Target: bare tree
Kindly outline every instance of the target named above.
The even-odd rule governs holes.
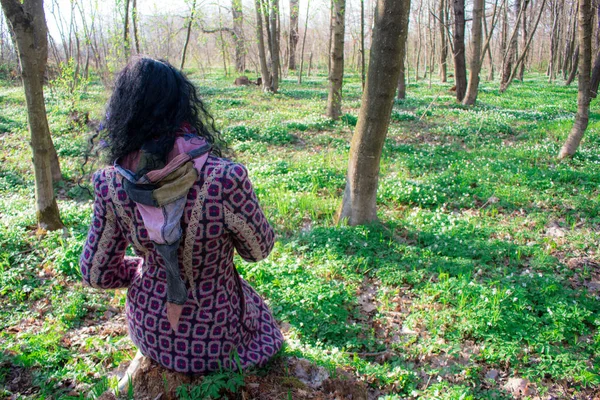
[[[289,46],[288,69],[291,70],[296,70],[296,49],[299,39],[299,0],[290,0],[290,23]]]
[[[308,25],[309,16],[310,4],[310,0],[308,0],[307,3],[306,17],[302,43],[301,56],[300,70],[298,76],[298,84],[301,84],[302,80],[302,76],[304,63],[304,55]],[[312,58],[312,52],[311,54],[311,60]]]
[[[132,0],[132,20],[134,39],[135,51],[138,55],[141,52],[139,39],[138,20],[137,0]]]
[[[261,0],[255,0],[256,20],[256,32],[258,45],[259,55],[259,59],[261,71],[261,75],[262,85],[264,91],[271,91],[271,76],[268,67],[267,63],[262,21],[263,19],[263,11],[262,7]]]
[[[345,190],[342,204],[337,215],[338,220],[347,220],[350,225],[359,225],[377,220],[376,201],[381,155],[389,124],[394,98],[395,86],[388,83],[398,81],[401,61],[400,53],[401,29],[408,29],[401,24],[405,2],[396,0],[378,0],[370,56],[367,81],[362,97],[362,103],[355,132],[351,144]]]
[[[5,15],[12,29],[17,47],[22,70],[22,80],[27,104],[28,120],[33,156],[37,218],[40,227],[50,230],[55,230],[63,227],[55,197],[54,197],[50,155],[53,149],[46,113],[43,91],[43,78],[46,66],[48,53],[47,30],[43,0],[25,0],[23,4],[18,0],[0,0]]]
[[[190,39],[192,28],[194,21],[196,10],[196,0],[192,0],[192,3],[190,9],[190,14],[187,20],[186,37],[183,48],[181,58],[180,67],[183,71],[185,64],[187,51]]]
[[[557,57],[558,53],[559,39],[560,29],[561,11],[563,0],[557,1],[556,0],[552,2],[552,6],[551,10],[552,14],[552,26],[550,48],[550,55],[548,71],[549,78],[549,82],[551,82],[556,78],[557,70],[559,69],[558,64],[557,66],[559,57]]]
[[[518,46],[518,35],[522,14],[524,9],[521,4],[521,0],[516,0],[514,4],[514,13],[516,16],[515,25],[514,27],[508,43],[508,47],[503,59],[501,80],[500,85],[500,90],[503,91],[508,87],[508,82],[510,78],[514,62],[517,56]]]
[[[280,67],[280,40],[279,17],[279,0],[271,0],[270,15],[269,22],[270,20],[271,66],[271,90],[275,93],[277,93],[279,85]]]
[[[473,18],[471,38],[472,50],[470,65],[470,74],[466,96],[463,101],[463,105],[474,105],[476,101],[478,93],[478,88],[480,79],[481,61],[482,33],[482,20],[484,12],[485,0],[474,0],[473,5]]]
[[[592,71],[590,86],[590,94],[593,99],[597,97],[598,88],[600,84],[600,47],[599,45],[595,59]],[[597,19],[598,29],[600,29],[600,5],[596,0],[595,4],[597,8]]]
[[[331,65],[331,70],[329,76],[329,87],[327,107],[327,116],[332,119],[337,119],[341,116],[342,93],[344,62],[344,46],[345,24],[345,0],[332,0],[333,4],[332,22],[333,26],[333,33],[332,38],[330,59]]]
[[[579,55],[580,49],[578,44],[573,55],[571,63],[572,63],[572,67],[568,78],[565,84],[567,86],[568,86],[572,83],[575,78],[578,71],[579,61]]]
[[[406,47],[408,35],[409,17],[410,16],[411,0],[400,0],[403,4],[399,22],[401,31],[400,32],[400,46],[399,50],[400,64],[400,70],[398,82],[398,93],[397,95],[398,99],[406,99],[406,76],[405,71]]]
[[[563,65],[564,65],[563,72],[563,77],[566,81],[570,75],[572,70],[575,69],[575,65],[573,62],[573,55],[576,47],[577,35],[576,23],[577,21],[577,13],[576,9],[577,5],[573,4],[571,9],[570,16],[571,21],[569,25],[569,30],[568,34],[569,38],[566,44]]]
[[[453,45],[455,71],[456,97],[459,102],[462,102],[466,93],[467,86],[466,67],[465,42],[464,33],[465,35],[465,0],[453,0],[454,10],[454,31],[453,35],[454,47]]]
[[[575,119],[574,125],[565,143],[561,149],[559,155],[560,159],[568,158],[573,156],[577,150],[589,123],[590,87],[592,32],[592,14],[591,0],[579,0],[579,7],[578,18],[579,22],[578,35],[579,46],[580,50],[578,88],[578,110]]]
[[[490,43],[495,29],[498,21],[498,0],[496,0],[494,4],[491,21],[491,26],[489,32],[487,25],[487,17],[484,12],[484,14],[482,19],[485,37],[485,41],[482,52],[481,57],[480,64],[483,65],[483,61],[486,54],[488,55],[489,65],[490,70],[489,71],[487,79],[491,81],[494,79],[494,66]],[[501,9],[506,1],[504,0],[500,6]]]
[[[521,54],[517,59],[512,69],[506,82],[501,82],[500,91],[502,94],[513,81],[526,57],[534,35],[537,29],[540,20],[543,13],[546,0],[542,0],[539,11],[538,16],[534,25],[532,31],[523,48]]]
[[[245,58],[246,54],[244,41],[243,28],[243,23],[244,19],[243,15],[242,2],[241,0],[232,0],[232,6],[233,28],[232,33],[235,44],[235,59],[236,71],[239,73],[244,73],[246,66]]]
[[[125,0],[124,26],[123,27],[123,42],[125,49],[125,54],[128,55],[130,51],[129,32],[129,10],[130,0]]]
[[[366,78],[365,59],[365,15],[364,0],[360,0],[361,13],[360,22],[360,45],[361,67],[361,82],[363,90],[365,85]]]
[[[438,7],[438,11],[440,39],[440,81],[443,83],[447,82],[447,69],[448,47],[448,42],[446,36],[446,28],[447,20],[445,12],[446,8],[446,0],[439,0]]]
[[[522,23],[522,33],[521,37],[522,49],[526,49],[527,45],[528,34],[527,19],[527,12],[528,6],[530,2],[529,0],[523,0]],[[521,62],[518,71],[517,80],[523,81],[524,77],[525,65],[525,61],[527,57],[527,51],[524,51],[523,56],[523,62]]]

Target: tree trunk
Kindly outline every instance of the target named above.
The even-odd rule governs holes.
[[[556,56],[558,36],[558,26],[559,22],[558,13],[558,2],[554,2],[552,9],[552,26],[550,46],[549,72],[549,82],[551,82],[555,79],[556,73]]]
[[[577,18],[577,10],[574,4],[571,10],[572,12],[575,7],[575,14],[572,16],[570,26],[570,37],[567,44],[565,51],[564,62],[565,67],[563,70],[563,77],[566,81],[572,70],[576,67],[574,66],[572,57],[576,46],[577,34],[576,24]]]
[[[308,0],[307,4],[306,17],[304,30],[303,37],[301,53],[301,59],[300,70],[298,76],[298,84],[301,84],[302,80],[302,76],[304,63],[304,54],[306,41],[307,31],[309,16],[310,4],[310,0]],[[312,54],[311,52],[311,56],[312,58]]]
[[[125,48],[125,52],[126,56],[128,56],[130,52],[129,33],[129,10],[130,0],[125,0],[125,16],[123,32],[123,41]]]
[[[417,14],[417,43],[415,47],[416,56],[415,61],[415,81],[418,82],[420,78],[420,61],[422,45],[421,21],[422,13],[422,0],[421,0],[419,6]]]
[[[53,149],[46,114],[43,91],[43,76],[47,59],[47,31],[42,0],[27,0],[22,4],[17,0],[0,0],[3,10],[10,25],[13,30],[22,69],[22,79],[27,104],[28,120],[33,155],[36,207],[38,224],[42,229],[55,230],[63,227],[54,195],[52,182],[51,155]]]
[[[332,47],[330,56],[331,66],[331,71],[329,75],[329,87],[327,109],[327,116],[332,119],[336,120],[341,116],[342,94],[343,75],[344,63],[344,46],[345,24],[345,0],[332,0],[334,4],[333,7],[333,15],[334,23],[333,30]]]
[[[491,26],[488,32],[487,17],[484,11],[482,20],[483,24],[483,32],[485,36],[485,40],[480,61],[482,67],[486,53],[488,57],[489,69],[490,69],[487,78],[488,81],[492,81],[494,78],[494,66],[490,43],[498,20],[498,0],[495,0],[491,21]],[[500,5],[501,9],[504,4],[505,0],[502,1],[504,2]]]
[[[261,0],[262,11],[262,15],[264,18],[264,25],[266,33],[268,47],[269,53],[269,57],[270,63],[272,62],[271,57],[272,52],[273,54],[272,42],[272,38],[270,24],[270,5],[269,0]],[[269,81],[272,82],[272,76]]]
[[[522,23],[522,38],[521,36],[522,49],[524,49],[523,61],[520,65],[518,74],[517,75],[517,79],[522,82],[524,79],[525,66],[527,57],[527,51],[525,50],[527,46],[528,35],[527,24],[527,8],[529,4],[529,0],[523,0]]]
[[[505,1],[502,10],[502,28],[500,46],[499,58],[500,63],[500,67],[502,67],[507,52],[508,44],[509,27],[508,22],[508,5]]]
[[[219,27],[218,31],[219,35],[219,40],[221,47],[221,51],[223,63],[224,71],[224,76],[228,77],[227,56],[228,54],[226,46],[226,42],[223,35],[223,29],[224,31],[222,20],[221,9],[219,6],[218,11]]]
[[[141,53],[138,30],[138,17],[137,4],[137,0],[133,0],[132,5],[132,21],[134,38],[135,50],[136,54],[137,54]]]
[[[478,88],[480,79],[481,61],[482,35],[482,20],[484,12],[485,2],[484,0],[474,0],[473,5],[473,16],[471,40],[472,48],[470,67],[470,74],[467,92],[466,96],[463,101],[463,105],[474,105],[476,101],[478,93]]]
[[[333,40],[334,20],[335,20],[334,15],[334,6],[335,0],[330,0],[330,17],[329,21],[330,23],[329,28],[328,47],[327,51],[328,69],[328,77],[331,73],[331,62],[332,44]],[[318,67],[317,65],[317,69],[318,71]]]
[[[600,48],[596,55],[592,71],[591,79],[590,84],[590,94],[591,98],[596,98],[598,89],[600,82]]]
[[[407,42],[409,21],[411,2],[410,0],[400,0],[403,4],[399,22],[400,26],[400,45],[399,49],[400,65],[400,72],[398,82],[398,93],[397,95],[398,99],[406,99],[406,77],[405,70],[406,46]]]
[[[515,24],[508,46],[507,52],[505,53],[502,68],[502,73],[500,85],[500,91],[502,92],[506,90],[512,71],[514,62],[517,55],[518,35],[522,13],[521,0],[516,0],[514,7],[516,18]]]
[[[288,68],[290,70],[296,70],[296,50],[299,39],[299,0],[290,0],[290,28],[289,45]]]
[[[188,21],[186,33],[186,37],[183,48],[182,53],[180,65],[180,69],[183,70],[185,65],[187,49],[188,47],[191,34],[192,27],[195,15],[196,7],[196,0],[192,0],[190,15]]]
[[[373,35],[366,86],[362,96],[362,102],[357,125],[351,144],[345,192],[341,206],[337,214],[338,221],[347,220],[350,225],[365,224],[376,220],[376,200],[381,154],[388,128],[394,99],[395,86],[388,83],[398,81],[401,62],[400,52],[401,30],[408,28],[401,25],[405,2],[396,0],[378,0]]]
[[[456,93],[456,98],[461,103],[466,93],[467,86],[466,67],[465,44],[464,34],[465,32],[465,0],[453,0],[454,8],[454,31],[453,36],[454,46],[454,57]]]
[[[246,67],[245,60],[245,49],[243,31],[243,15],[242,4],[241,0],[232,0],[232,6],[233,28],[232,32],[235,45],[235,59],[236,71],[239,73],[243,73]]]
[[[365,57],[365,17],[364,0],[360,0],[361,7],[360,34],[360,44],[361,66],[361,82],[363,90],[365,85],[366,80]]]
[[[265,47],[264,42],[263,27],[262,22],[262,8],[260,0],[255,0],[256,18],[256,32],[258,43],[259,57],[261,72],[262,87],[264,91],[271,91],[271,78],[268,67],[267,63]]]
[[[448,47],[446,35],[446,26],[447,20],[445,16],[446,0],[439,0],[439,6],[438,11],[439,17],[440,39],[440,80],[443,84],[447,82],[447,69]]]
[[[270,18],[271,50],[272,48],[271,57],[271,71],[272,75],[271,86],[271,90],[275,93],[277,93],[279,84],[280,64],[280,58],[279,54],[280,50],[280,39],[278,22],[279,8],[279,0],[271,0]]]
[[[569,76],[565,84],[566,86],[570,86],[570,85],[573,81],[578,71],[579,61],[579,55],[580,49],[579,45],[577,45],[572,60],[572,68]]]
[[[600,47],[598,47],[596,55],[592,72],[591,80],[590,85],[590,94],[591,98],[596,98],[599,85],[600,85]],[[600,6],[596,0],[597,12],[596,14],[597,18],[598,29],[600,29]]]
[[[513,81],[521,64],[525,62],[525,58],[527,54],[528,50],[538,26],[547,0],[542,0],[539,11],[538,16],[534,25],[532,31],[527,40],[524,48],[521,54],[517,59],[507,81],[501,84],[500,93],[503,93]]]
[[[578,12],[579,26],[578,37],[580,50],[578,88],[578,110],[575,119],[574,125],[567,140],[563,146],[559,154],[560,159],[572,157],[575,153],[587,128],[589,120],[591,60],[592,16],[591,0],[579,0],[579,14]]]

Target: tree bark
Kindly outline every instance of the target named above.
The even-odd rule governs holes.
[[[341,114],[343,74],[344,64],[344,46],[345,24],[345,0],[333,0],[333,28],[332,47],[330,57],[331,67],[331,71],[329,75],[329,87],[327,109],[327,116],[335,120],[339,118]]]
[[[290,70],[297,70],[296,61],[296,50],[299,39],[299,0],[290,0],[290,26],[289,45],[288,68]]]
[[[559,154],[559,159],[569,158],[573,156],[577,150],[582,139],[589,122],[590,88],[591,57],[592,33],[592,13],[591,0],[579,0],[579,11],[578,15],[579,25],[578,37],[580,50],[578,88],[578,110],[575,119],[574,125],[568,137]]]
[[[549,73],[549,82],[551,82],[555,79],[556,75],[556,55],[558,44],[557,45],[558,39],[559,11],[559,2],[555,1],[552,8],[552,26],[550,46]]]
[[[502,68],[506,54],[508,46],[509,25],[508,24],[508,5],[505,1],[502,8],[502,29],[501,36],[499,58],[500,63],[500,68]]]
[[[53,190],[51,164],[51,154],[53,150],[46,114],[43,91],[43,76],[47,59],[47,32],[43,4],[43,0],[27,0],[22,4],[17,0],[0,0],[3,9],[7,19],[13,31],[22,68],[22,80],[27,104],[28,120],[33,156],[37,222],[42,229],[55,230],[63,227]]]
[[[590,84],[590,95],[592,99],[597,97],[598,88],[600,84],[600,48],[596,55],[592,71],[592,74]]]
[[[447,82],[447,69],[448,47],[446,35],[446,26],[447,20],[445,16],[446,0],[439,0],[439,6],[438,11],[439,17],[440,41],[440,80],[443,84]]]
[[[400,70],[401,25],[404,1],[392,0],[378,0],[373,35],[366,86],[362,96],[362,102],[357,125],[351,144],[345,192],[341,206],[337,214],[338,221],[345,220],[351,225],[365,224],[376,220],[376,199],[381,155],[389,124],[394,98],[395,86],[388,83],[398,81]]]
[[[262,21],[262,6],[260,0],[255,0],[256,18],[256,32],[258,43],[259,57],[261,72],[262,87],[264,91],[271,91],[271,78],[267,64],[266,53],[264,42],[263,28]]]
[[[453,0],[454,8],[454,31],[453,36],[454,46],[454,57],[456,93],[457,101],[462,102],[466,93],[467,86],[466,67],[465,44],[464,33],[465,35],[465,0]]]
[[[403,4],[399,22],[400,26],[400,45],[399,49],[400,65],[400,72],[398,82],[398,93],[397,95],[398,99],[406,99],[406,77],[405,70],[406,47],[408,36],[409,17],[410,15],[411,0],[398,0]]]
[[[470,74],[466,97],[464,98],[463,103],[465,105],[474,105],[476,101],[478,93],[478,88],[480,79],[481,61],[482,35],[482,20],[484,12],[485,0],[474,0],[473,5],[473,16],[471,40],[472,50],[470,65]]]
[[[233,28],[232,32],[235,45],[235,59],[236,71],[239,73],[243,73],[246,67],[245,60],[245,49],[243,31],[243,19],[242,0],[232,0],[232,6]]]
[[[271,71],[272,75],[271,84],[271,88],[272,92],[277,93],[279,84],[280,64],[280,32],[278,24],[279,8],[279,0],[271,0],[270,18],[271,50],[272,48],[271,57]]]
[[[590,85],[590,94],[591,98],[596,98],[599,85],[600,85],[600,46],[597,50],[597,52],[594,63],[592,73]],[[600,5],[596,0],[595,5],[597,8],[597,14],[596,12],[597,19],[598,29],[600,29]],[[597,30],[597,34],[600,35],[600,34]]]
[[[34,43],[37,47],[36,51],[38,55],[38,76],[43,90],[48,56],[48,33],[47,24],[43,7],[43,0],[39,1],[26,1],[23,5],[23,9],[35,19],[33,26],[33,35]],[[50,146],[49,151],[52,180],[54,183],[62,181],[62,174],[59,159],[48,128],[48,137],[50,141]]]
[[[365,56],[365,17],[364,0],[360,0],[361,8],[361,16],[360,25],[361,29],[360,36],[360,44],[361,66],[361,82],[363,90],[365,85],[366,79]]]
[[[573,55],[572,62],[572,66],[571,71],[565,85],[568,86],[572,83],[575,78],[578,71],[579,61],[579,55],[580,49],[578,44]]]

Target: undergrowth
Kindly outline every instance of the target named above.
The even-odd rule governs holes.
[[[396,101],[382,159],[378,196],[379,224],[360,227],[337,226],[333,219],[344,189],[349,144],[360,106],[360,79],[349,75],[344,91],[344,117],[336,123],[325,118],[326,78],[314,77],[300,87],[291,79],[282,81],[280,94],[270,96],[253,87],[234,87],[218,74],[202,77],[193,75],[229,146],[228,156],[246,164],[261,203],[279,238],[269,259],[254,265],[235,259],[241,274],[266,298],[278,321],[287,329],[286,355],[304,357],[333,371],[342,367],[386,394],[384,398],[506,398],[502,382],[485,378],[488,371],[497,370],[503,378],[527,378],[538,395],[577,396],[600,386],[600,305],[599,301],[600,183],[600,121],[597,102],[592,103],[591,122],[579,152],[572,161],[557,162],[556,155],[570,128],[576,109],[576,88],[549,84],[540,76],[527,77],[500,96],[496,83],[484,82],[475,108],[457,106],[446,84],[411,83],[406,100]],[[81,286],[77,263],[91,214],[91,198],[77,186],[90,127],[72,122],[73,110],[99,120],[108,93],[92,80],[74,102],[57,87],[48,99],[53,137],[66,179],[56,190],[66,231],[36,235],[33,180],[22,89],[0,85],[0,136],[5,150],[0,167],[0,344],[0,386],[8,387],[16,373],[27,375],[31,386],[19,398],[79,398],[76,394],[108,387],[107,375],[136,352],[124,331],[103,329],[123,310],[125,292],[98,292]],[[227,374],[206,381],[233,393],[243,383]],[[180,388],[182,398],[205,397],[211,388]],[[373,291],[375,310],[366,310],[361,294]]]

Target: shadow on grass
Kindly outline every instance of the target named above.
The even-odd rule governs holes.
[[[463,347],[466,341],[474,342],[487,350],[472,356],[479,362],[490,366],[507,365],[521,371],[530,378],[570,379],[581,382],[598,380],[598,372],[588,361],[600,358],[593,342],[580,339],[597,334],[595,316],[600,310],[600,305],[585,288],[572,288],[567,278],[555,272],[556,261],[537,246],[523,246],[492,238],[489,230],[465,226],[457,227],[449,232],[408,230],[400,224],[384,226],[317,228],[279,245],[268,261],[256,265],[244,264],[241,269],[245,277],[268,298],[278,320],[290,323],[303,342],[343,349],[352,352],[379,351],[386,346],[362,313],[357,294],[366,277],[394,291],[402,286],[419,306],[410,310],[405,318],[422,332],[409,345],[426,348],[437,338],[445,344],[433,350],[452,353]],[[407,362],[412,359],[398,351],[394,356]]]

